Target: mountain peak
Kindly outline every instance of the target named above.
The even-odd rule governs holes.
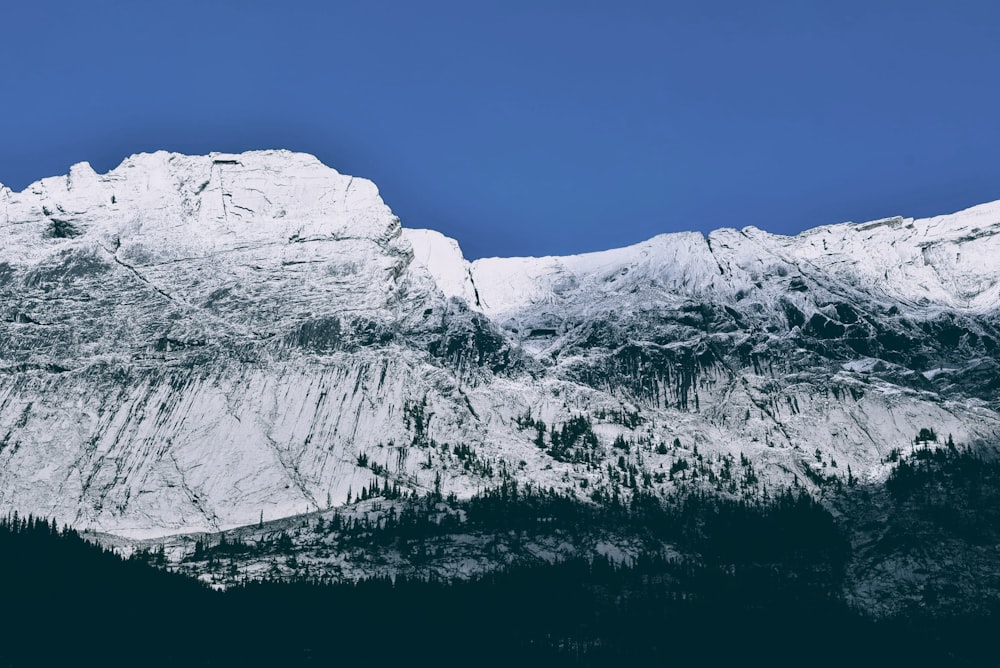
[[[368,238],[382,244],[398,236],[398,223],[369,180],[339,174],[311,155],[286,151],[254,151],[236,154],[214,153],[204,156],[190,156],[162,151],[132,155],[106,174],[98,174],[86,163],[75,164],[66,176],[45,178],[16,193],[7,191],[0,203],[0,222],[9,232],[7,241],[21,244],[27,252],[36,252],[39,246],[82,238],[112,245],[133,242],[157,247],[161,256],[185,256],[200,252],[212,252],[238,244],[346,237]]]
[[[437,486],[465,497],[505,476],[586,496],[613,493],[623,469],[647,473],[650,493],[668,494],[678,486],[665,472],[703,451],[716,476],[731,456],[752,458],[768,488],[814,480],[817,447],[837,458],[822,474],[880,475],[885,446],[907,445],[920,427],[930,426],[963,442],[1000,432],[995,385],[965,383],[953,371],[995,378],[999,335],[993,323],[1000,293],[1000,206],[993,204],[938,218],[833,225],[786,237],[751,228],[664,234],[625,248],[562,257],[465,259],[457,242],[431,230],[403,230],[370,181],[338,173],[310,155],[276,150],[191,156],[160,152],[133,155],[103,175],[84,164],[0,197],[0,506],[71,518],[78,525],[137,535],[223,527],[338,505],[377,482],[424,494]],[[559,432],[558,448],[543,436]]]

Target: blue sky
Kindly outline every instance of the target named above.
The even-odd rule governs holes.
[[[932,216],[1000,197],[1000,2],[751,2],[726,0],[689,2],[423,1],[283,2],[93,1],[6,3],[0,45],[0,182],[17,189],[84,159],[103,172],[134,152],[164,149],[190,153],[281,147],[310,152],[340,171],[372,179],[406,226],[435,228],[459,240],[468,256],[573,253],[633,243],[662,232],[750,225],[785,234],[817,225],[893,215]]]

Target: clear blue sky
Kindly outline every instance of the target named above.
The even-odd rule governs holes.
[[[628,244],[666,231],[752,225],[783,234],[822,224],[899,214],[925,217],[1000,198],[1000,2],[849,1],[825,2],[667,1],[656,2],[384,1],[321,2],[44,0],[4,3],[0,36],[0,182],[17,189],[85,159],[104,172],[132,153],[162,149],[193,153],[279,147],[310,152],[340,171],[373,179],[406,226],[435,228],[457,238],[468,256],[571,253]]]

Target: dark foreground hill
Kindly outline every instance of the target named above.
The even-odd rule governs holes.
[[[993,508],[1000,468],[961,451],[944,451],[904,459],[884,490],[847,490],[839,503],[853,514],[836,518],[808,497],[786,494],[763,505],[692,496],[681,508],[618,507],[618,523],[679,536],[698,549],[698,558],[646,555],[622,565],[601,557],[550,564],[518,565],[465,579],[372,578],[349,584],[327,584],[318,579],[283,582],[258,581],[214,591],[195,580],[157,567],[164,559],[153,551],[126,560],[46,521],[9,517],[0,526],[0,576],[4,621],[0,629],[0,665],[340,666],[352,665],[993,665],[997,606],[982,582],[979,605],[965,612],[938,603],[966,586],[954,577],[925,581],[921,601],[880,621],[854,611],[843,596],[845,582],[856,576],[857,562],[888,564],[935,554],[935,545],[997,548],[999,526]],[[864,539],[871,527],[861,508],[888,516],[878,539]],[[538,515],[529,501],[506,500],[508,517]],[[558,502],[552,500],[547,513],[558,522]],[[368,540],[383,540],[371,529]]]

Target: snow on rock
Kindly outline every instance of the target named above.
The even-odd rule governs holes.
[[[468,264],[465,260],[458,242],[434,230],[414,229],[403,229],[403,237],[412,245],[415,261],[427,269],[439,289],[448,298],[456,297],[477,310],[481,310],[477,289],[473,281]]]
[[[705,484],[744,455],[754,468],[725,494],[750,495],[797,482],[810,489],[852,472],[861,479],[884,476],[887,451],[907,447],[923,426],[967,444],[992,439],[1000,432],[998,300],[1000,296],[1000,204],[989,204],[948,216],[825,226],[788,238],[751,228],[662,235],[626,248],[566,257],[464,259],[457,242],[431,230],[403,230],[371,182],[337,173],[311,156],[279,150],[198,156],[158,153],[133,156],[103,176],[84,163],[16,192],[0,189],[0,509],[48,515],[80,526],[134,537],[216,530],[340,505],[374,486],[469,496],[508,477],[580,495],[630,493],[631,483],[664,495],[682,484]],[[574,421],[582,436],[567,447],[553,447],[550,435]],[[681,461],[704,468],[704,479],[669,473]],[[639,473],[633,482],[613,473],[625,461]]]

